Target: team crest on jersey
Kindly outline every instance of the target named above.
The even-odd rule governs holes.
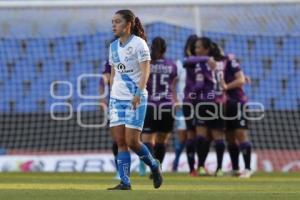
[[[126,54],[128,55],[132,54],[133,50],[133,47],[129,46],[126,50]]]
[[[124,64],[120,63],[117,65],[117,70],[122,73],[123,72],[124,72],[126,68]]]

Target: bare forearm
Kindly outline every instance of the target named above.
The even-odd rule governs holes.
[[[228,84],[227,85],[227,90],[233,89],[236,88],[240,88],[245,84],[245,80],[244,78],[241,78],[237,79],[233,81]]]
[[[110,90],[112,88],[114,76],[115,76],[115,72],[113,68],[112,68],[109,82]]]
[[[139,83],[139,88],[141,89],[145,89],[149,78],[150,72],[150,65],[149,61],[145,61],[145,62],[140,63],[141,73],[141,77]]]

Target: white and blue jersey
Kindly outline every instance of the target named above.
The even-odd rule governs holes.
[[[132,34],[125,43],[121,45],[119,39],[118,39],[111,43],[110,48],[109,57],[109,61],[110,65],[114,67],[115,74],[110,95],[110,127],[121,125],[125,125],[126,127],[131,128],[142,130],[146,111],[147,102],[147,98],[148,94],[146,89],[142,90],[141,102],[139,106],[134,110],[132,109],[131,102],[137,90],[140,81],[141,75],[140,63],[146,61],[151,61],[150,53],[149,49],[145,41],[141,38]]]

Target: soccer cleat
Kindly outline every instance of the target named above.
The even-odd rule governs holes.
[[[131,185],[126,185],[121,182],[121,183],[114,187],[106,189],[109,190],[131,190]]]
[[[139,175],[141,176],[145,176],[146,174],[146,166],[143,161],[140,160],[139,169]]]
[[[207,176],[208,175],[204,167],[200,167],[198,170],[198,175],[201,176]]]
[[[158,163],[158,167],[157,169],[152,171],[153,185],[155,189],[159,188],[162,184],[163,183],[163,179],[161,167],[160,163],[157,159],[156,162]]]
[[[198,175],[197,171],[195,170],[194,170],[190,172],[190,176],[193,177],[197,177]]]
[[[245,171],[243,171],[239,177],[242,178],[250,178],[253,174],[255,172],[248,169],[245,169]]]
[[[229,174],[230,176],[235,177],[240,177],[241,176],[241,172],[238,170],[232,170]]]
[[[224,172],[220,169],[218,169],[215,174],[216,177],[223,177],[224,176]]]

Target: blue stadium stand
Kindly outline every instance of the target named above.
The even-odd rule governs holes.
[[[56,80],[61,80],[70,81],[73,85],[74,93],[71,99],[75,109],[80,103],[92,101],[78,97],[77,92],[77,77],[84,73],[102,73],[103,65],[108,55],[108,45],[112,38],[111,32],[99,32],[93,35],[86,35],[50,38],[32,38],[24,40],[18,39],[0,39],[0,56],[0,79],[3,83],[0,89],[1,100],[0,101],[0,112],[9,112],[9,101],[15,102],[15,112],[40,112],[38,102],[45,102],[45,111],[49,113],[51,103],[56,102],[63,102],[67,100],[54,100],[50,95],[50,84]],[[264,103],[267,109],[286,110],[296,110],[300,97],[299,76],[300,78],[300,42],[299,37],[291,36],[268,36],[238,35],[227,33],[203,32],[203,35],[211,38],[224,45],[224,49],[226,53],[234,53],[241,61],[241,65],[246,74],[259,83],[258,85],[246,86],[246,91],[251,101],[258,101]],[[145,26],[149,45],[154,37],[160,36],[166,39],[168,46],[166,57],[173,59],[182,59],[184,45],[188,36],[194,33],[193,29],[168,24],[161,22],[155,22]],[[98,95],[99,79],[89,79],[86,83],[86,95]],[[57,90],[57,95],[64,95],[68,93],[67,89],[60,85]],[[24,94],[24,81],[30,83],[28,94]],[[11,75],[8,71],[7,64],[14,63]],[[84,110],[91,110],[96,109],[95,105],[90,107],[85,107]],[[67,109],[58,106],[57,111],[63,112]],[[70,71],[66,72],[66,63],[69,62]],[[295,62],[299,58],[297,70]],[[273,30],[279,27],[266,27]],[[300,23],[295,29],[300,30]],[[271,105],[272,98],[274,105]],[[285,85],[283,85],[283,80],[285,80]],[[268,60],[271,61],[269,66]]]

